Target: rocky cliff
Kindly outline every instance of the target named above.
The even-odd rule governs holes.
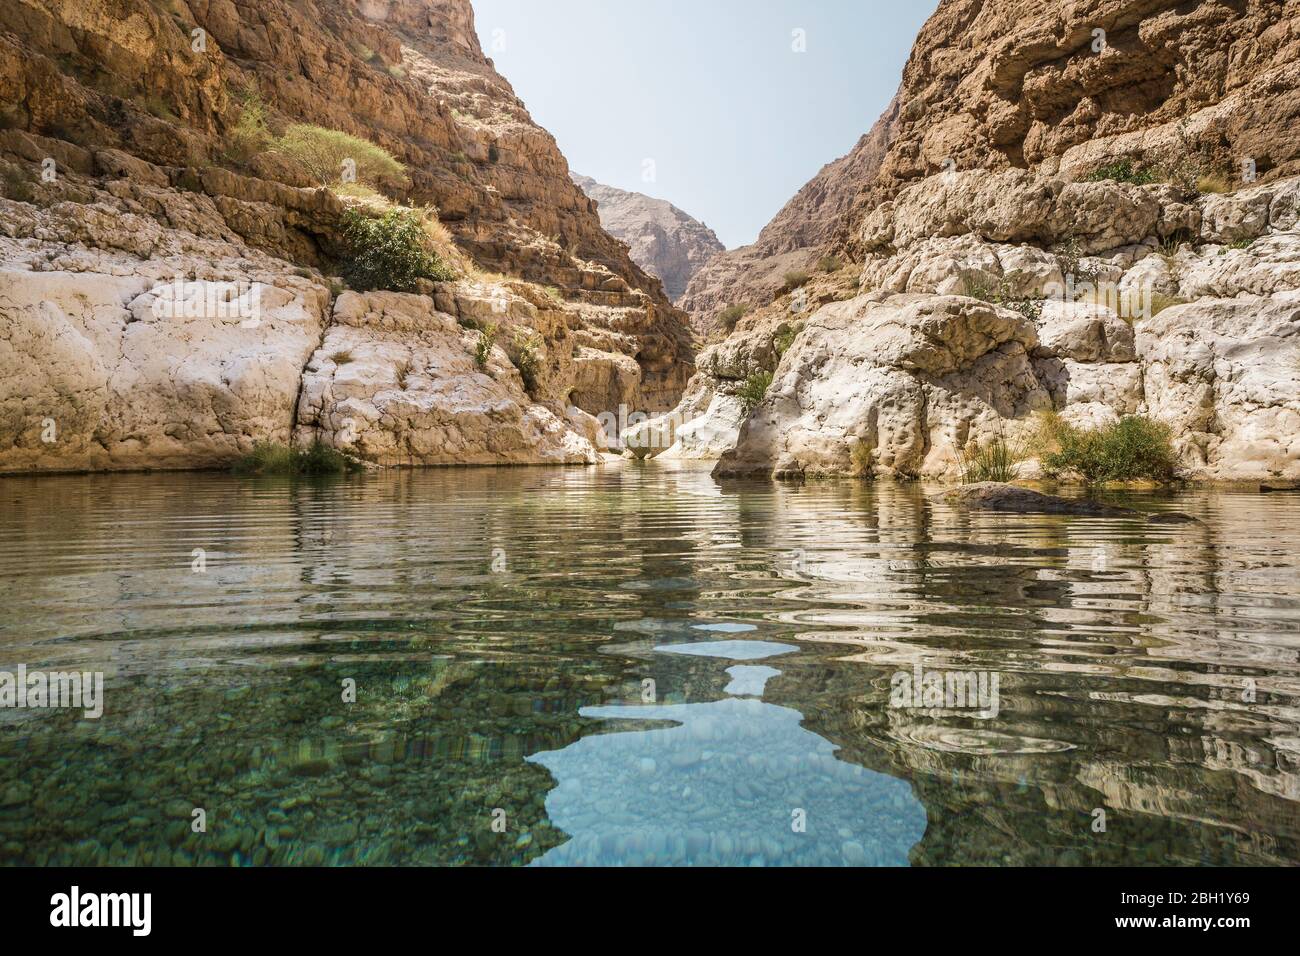
[[[861,192],[877,175],[898,115],[895,102],[849,154],[825,166],[814,179],[804,186],[763,230],[754,244],[716,256],[695,274],[678,303],[692,315],[695,326],[706,337],[722,332],[719,314],[733,306],[755,306],[769,302],[784,286],[787,274],[815,270],[820,262],[833,254],[843,226]]]
[[[711,229],[667,201],[602,185],[592,178],[575,174],[574,180],[587,196],[597,202],[601,226],[611,235],[627,244],[633,261],[662,282],[667,295],[675,301],[681,298],[693,276],[710,260],[726,249]]]
[[[705,311],[746,296],[756,307],[726,340],[701,354],[700,371],[674,415],[643,426],[630,436],[643,448],[675,457],[720,458],[719,475],[873,474],[906,477],[953,475],[969,443],[1024,436],[1041,411],[1084,426],[1142,413],[1171,425],[1184,475],[1203,478],[1300,477],[1300,177],[1300,2],[1090,0],[1047,7],[1029,0],[945,0],[919,35],[894,106],[877,127],[834,228],[820,224],[809,247],[784,218],[767,235],[773,255],[838,255],[850,268],[813,270],[771,293],[743,270],[711,292],[713,268],[698,275],[684,302]]]
[[[594,415],[672,407],[693,368],[689,328],[662,290],[600,226],[594,204],[574,185],[553,137],[538,127],[478,45],[470,0],[13,0],[0,13],[0,470],[217,466],[259,441],[320,437],[381,463],[588,461],[600,454]],[[369,140],[401,162],[405,173],[382,183],[381,203],[438,214],[444,257],[460,277],[426,285],[419,294],[348,294],[336,278],[349,262],[340,226],[357,195],[325,186],[272,144],[292,124],[310,124]],[[248,148],[249,117],[265,114],[260,142]],[[474,358],[489,327],[498,344]]]

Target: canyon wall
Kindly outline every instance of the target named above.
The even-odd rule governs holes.
[[[819,261],[833,254],[843,223],[852,210],[860,192],[876,177],[898,115],[895,101],[869,133],[862,137],[849,154],[827,165],[764,227],[755,243],[714,257],[694,275],[679,304],[692,314],[694,325],[707,337],[715,337],[723,330],[719,314],[734,306],[755,306],[769,302],[782,288],[788,273],[815,269]]]
[[[819,474],[952,477],[970,443],[1028,442],[1042,413],[1058,413],[1066,423],[1092,427],[1139,413],[1170,425],[1184,475],[1209,479],[1299,478],[1300,463],[1300,229],[1295,210],[1300,188],[1300,2],[1085,0],[1048,7],[1030,0],[945,0],[919,35],[894,104],[873,133],[874,147],[854,178],[854,196],[836,201],[837,221],[803,238],[782,218],[771,226],[763,269],[780,269],[779,255],[821,256],[827,264],[778,287],[741,267],[722,282],[725,259],[698,274],[684,301],[700,322],[726,302],[755,306],[725,339],[700,354],[699,371],[675,413],[630,434],[642,453],[719,460],[716,474],[797,476]]]
[[[687,318],[600,225],[595,206],[570,179],[566,161],[480,49],[468,0],[12,0],[0,17],[0,471],[221,466],[261,441],[322,438],[381,464],[590,461],[601,454],[594,414],[671,408],[693,370]],[[369,139],[405,165],[405,174],[383,183],[384,202],[437,213],[456,280],[428,284],[406,299],[348,295],[337,277],[348,263],[341,222],[357,197],[324,185],[272,144],[237,150],[249,114],[263,109],[271,137],[299,122]],[[347,374],[326,375],[338,339],[348,341]],[[500,342],[482,363],[472,358],[488,326]],[[184,282],[185,308],[174,308],[168,290]]]

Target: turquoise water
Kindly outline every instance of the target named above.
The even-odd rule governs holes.
[[[715,483],[705,470],[634,464],[604,469],[427,471],[315,483],[190,474],[0,479],[0,667],[104,673],[104,714],[94,721],[71,709],[0,709],[0,862],[7,864],[284,865],[630,865],[1293,864],[1300,862],[1300,496],[1202,490],[1117,496],[1131,507],[1191,512],[1203,525],[1150,525],[1142,521],[965,513],[926,501],[927,488],[907,485]],[[908,696],[898,691],[936,676],[970,687],[971,698]]]

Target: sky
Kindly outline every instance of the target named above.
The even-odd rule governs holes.
[[[879,117],[897,89],[912,42],[938,0],[473,0],[482,47],[527,106],[534,120],[555,136],[572,169],[606,184],[666,199],[714,229],[727,248],[748,244],[789,199],[827,163],[845,154]]]

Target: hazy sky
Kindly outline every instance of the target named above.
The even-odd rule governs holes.
[[[712,227],[729,248],[752,242],[765,224],[824,164],[848,152],[876,120],[895,92],[914,37],[938,0],[473,0],[482,47],[523,99],[535,120],[555,135],[572,168],[609,185],[665,198]],[[796,29],[804,32],[806,52],[795,53]]]

